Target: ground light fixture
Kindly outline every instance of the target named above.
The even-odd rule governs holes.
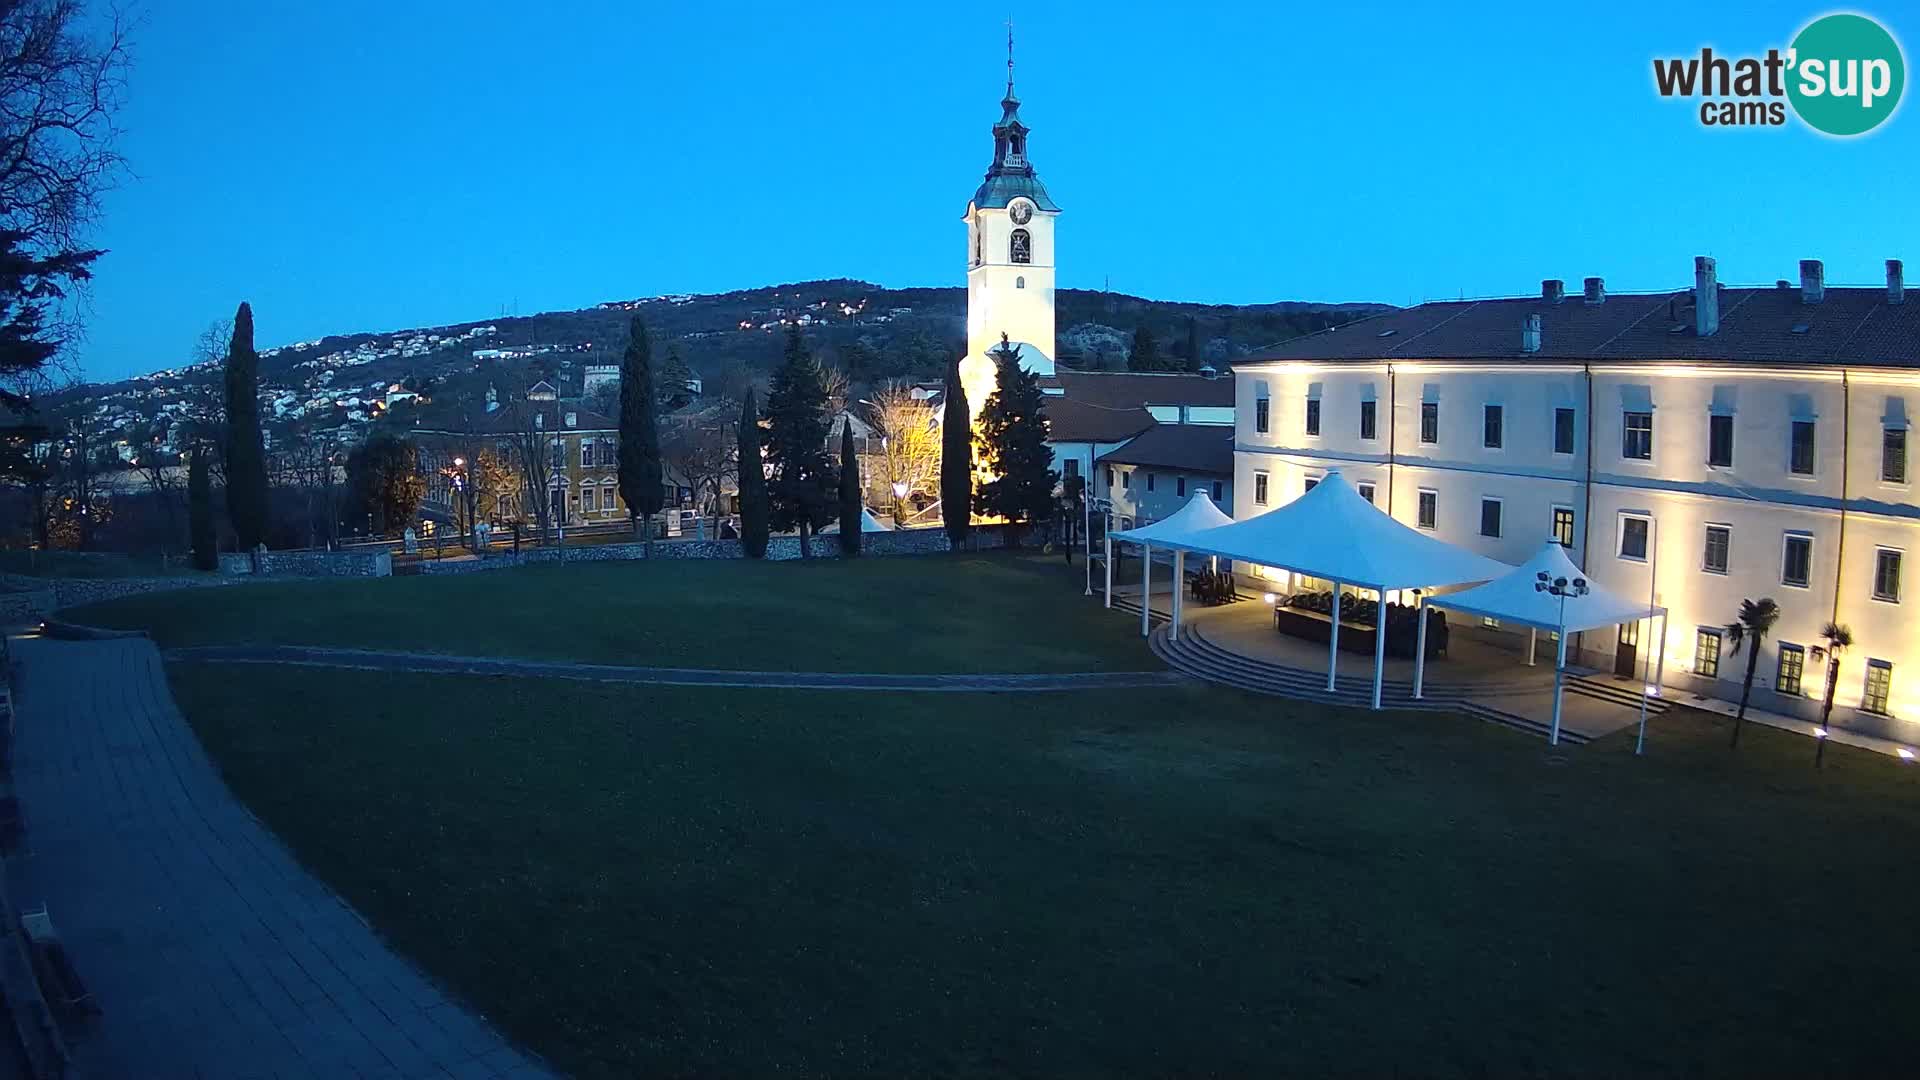
[[[1555,577],[1543,570],[1536,573],[1535,591],[1552,595],[1560,599],[1560,608],[1557,632],[1565,635],[1565,604],[1568,597],[1586,596],[1591,590],[1585,578]],[[1549,740],[1549,745],[1557,745],[1559,739],[1562,697],[1564,692],[1564,648],[1558,648],[1556,662],[1554,707]],[[1642,739],[1644,735],[1644,710],[1641,721]],[[1636,755],[1640,751],[1636,743]]]
[[[1898,757],[1904,761],[1913,761],[1915,758],[1915,753],[1910,749],[1902,747],[1897,750]]]

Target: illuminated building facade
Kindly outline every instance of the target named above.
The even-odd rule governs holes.
[[[1920,305],[1906,302],[1901,263],[1889,261],[1885,286],[1828,289],[1818,261],[1802,262],[1800,282],[1757,288],[1722,287],[1712,258],[1700,258],[1691,290],[1609,297],[1598,277],[1572,296],[1552,280],[1534,297],[1424,304],[1298,339],[1235,365],[1234,516],[1244,519],[1286,502],[1334,467],[1394,517],[1461,546],[1517,565],[1550,535],[1593,580],[1627,596],[1652,596],[1673,613],[1663,642],[1651,621],[1574,642],[1580,662],[1608,671],[1660,676],[1669,688],[1737,700],[1747,660],[1723,638],[1743,599],[1775,598],[1783,614],[1761,646],[1752,699],[1756,708],[1814,719],[1825,693],[1827,665],[1814,657],[1825,623],[1844,623],[1854,634],[1836,682],[1836,720],[1911,742],[1920,732],[1920,597],[1904,583],[1905,558],[1920,549],[1920,516],[1907,449],[1920,399]]]

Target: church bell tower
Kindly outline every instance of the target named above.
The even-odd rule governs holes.
[[[1028,129],[1021,119],[1013,79],[1013,38],[1009,28],[1006,94],[1001,102],[1002,116],[992,129],[994,140],[993,160],[966,209],[968,257],[967,357],[962,363],[962,380],[976,416],[995,383],[992,352],[1005,342],[1017,350],[1021,367],[1045,377],[1054,374],[1055,334],[1055,260],[1054,223],[1061,209],[1050,199],[1028,156]]]

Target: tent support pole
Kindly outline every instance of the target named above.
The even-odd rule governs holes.
[[[1151,558],[1151,544],[1142,544],[1143,582],[1141,598],[1141,637],[1149,637],[1150,627]]]
[[[1557,642],[1555,680],[1549,746],[1558,746],[1561,725],[1563,692],[1566,661],[1566,646],[1567,632],[1563,623],[1560,629]]]
[[[1656,695],[1660,692],[1660,688],[1664,686],[1664,661],[1665,653],[1664,646],[1668,629],[1667,622],[1668,616],[1663,612],[1659,617],[1660,623],[1660,631],[1655,641],[1656,654],[1656,662],[1653,683]]]
[[[1331,608],[1331,626],[1329,650],[1329,664],[1327,678],[1327,689],[1330,693],[1335,689],[1337,669],[1337,652],[1339,639],[1341,612],[1341,583],[1336,580],[1333,584]]]
[[[1371,708],[1378,711],[1381,706],[1387,618],[1385,589],[1377,590],[1378,600],[1375,633],[1375,666],[1372,689]]]
[[[1112,607],[1113,555],[1113,548],[1111,535],[1103,536],[1105,557],[1104,562],[1105,583],[1104,606],[1109,609]]]
[[[1529,635],[1527,655],[1527,666],[1531,667],[1536,665],[1537,628],[1529,627]]]
[[[1424,596],[1416,592],[1415,603],[1415,611],[1418,624],[1417,635],[1415,671],[1412,697],[1416,700],[1423,699],[1424,669],[1428,628],[1428,614],[1424,602]]]
[[[1180,635],[1183,606],[1184,580],[1184,549],[1175,548],[1173,565],[1170,638],[1177,641]]]

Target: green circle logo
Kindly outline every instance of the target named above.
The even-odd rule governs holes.
[[[1863,134],[1881,124],[1897,109],[1904,87],[1904,57],[1894,37],[1876,21],[1858,14],[1831,14],[1817,19],[1801,30],[1790,45],[1788,97],[1795,111],[1810,127],[1829,135],[1845,137]]]

